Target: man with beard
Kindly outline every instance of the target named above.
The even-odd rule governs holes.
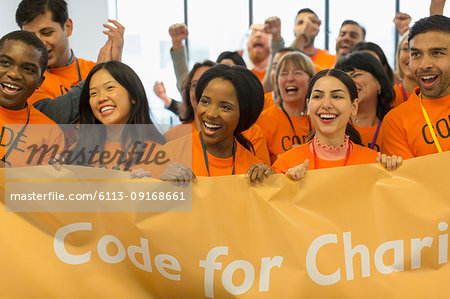
[[[450,44],[450,18],[440,15],[435,15],[418,20],[410,30],[408,37],[410,56],[410,69],[419,87],[415,89],[408,100],[389,112],[385,117],[383,123],[383,129],[382,152],[389,155],[396,154],[406,159],[450,150],[450,58],[449,54]]]
[[[365,28],[358,23],[352,20],[346,20],[342,23],[336,43],[336,62],[342,57],[348,54],[353,46],[359,42],[365,40],[366,33]]]
[[[248,53],[251,64],[249,67],[253,73],[255,73],[260,80],[262,84],[266,73],[266,69],[268,62],[270,58],[270,35],[266,33],[264,28],[264,24],[254,24],[250,26],[251,34],[249,40],[247,44]]]

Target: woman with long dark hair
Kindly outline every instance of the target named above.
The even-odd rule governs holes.
[[[146,165],[148,155],[154,152],[165,140],[153,123],[150,116],[150,111],[144,87],[137,74],[127,65],[117,61],[111,61],[104,63],[97,64],[90,72],[81,93],[79,106],[80,120],[77,143],[65,158],[67,164],[71,164],[125,170],[140,168],[150,169],[153,165]]]
[[[357,51],[349,54],[341,58],[336,64],[335,68],[343,71],[350,75],[354,81],[357,87],[359,103],[357,114],[353,116],[350,120],[352,124],[360,133],[363,145],[372,149],[379,151],[382,138],[381,134],[382,130],[382,122],[384,117],[391,108],[394,100],[395,94],[392,84],[379,60],[371,54],[364,52]]]
[[[402,159],[396,156],[388,157],[366,147],[359,145],[359,134],[348,121],[357,114],[359,101],[357,88],[351,77],[342,71],[334,69],[320,71],[312,78],[307,92],[308,104],[308,112],[316,128],[310,142],[294,148],[279,157],[273,165],[275,172],[283,173],[296,180],[302,178],[305,174],[307,169],[317,169],[379,162],[390,171],[400,166]]]

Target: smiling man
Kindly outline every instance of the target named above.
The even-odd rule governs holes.
[[[248,53],[250,61],[253,66],[251,66],[251,71],[256,74],[262,84],[266,73],[266,68],[270,58],[271,49],[270,48],[270,35],[264,32],[264,24],[254,24],[250,26],[251,32],[247,45]]]
[[[345,20],[342,24],[339,33],[339,35],[336,41],[336,62],[342,57],[348,54],[353,46],[359,42],[365,40],[366,33],[365,28],[358,23],[352,20]]]
[[[407,102],[405,102],[389,112],[384,119],[382,151],[389,155],[399,155],[406,159],[450,150],[450,58],[449,54],[450,44],[450,18],[439,15],[434,15],[417,21],[411,29],[408,38],[410,53],[410,68],[414,78],[419,86],[411,95]]]
[[[28,100],[31,105],[45,98],[49,98],[53,99],[68,92],[71,88],[76,86],[86,78],[89,72],[96,63],[79,58],[75,56],[69,45],[69,39],[73,30],[73,23],[68,14],[67,3],[63,0],[22,0],[19,5],[16,12],[16,22],[21,29],[32,32],[44,42],[49,54],[48,67],[45,71],[46,80],[39,90]],[[103,32],[111,38],[114,33],[115,38],[114,41],[118,44],[115,49],[119,49],[119,53],[113,60],[120,60],[123,43],[123,34],[124,28],[116,21],[108,20],[118,28],[108,25],[104,25],[109,31]]]
[[[58,126],[51,120],[32,106],[27,104],[27,100],[42,83],[44,79],[43,74],[47,64],[48,54],[45,46],[34,34],[24,31],[13,31],[0,39],[0,119],[1,133],[0,152],[1,166],[6,160],[12,166],[26,166],[27,145],[44,145],[51,146],[56,143],[63,150],[64,140]],[[44,130],[36,128],[33,124],[55,124]]]

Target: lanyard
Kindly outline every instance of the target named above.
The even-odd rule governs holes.
[[[29,123],[30,115],[30,109],[28,105],[27,106],[27,120],[25,124],[19,132],[17,136],[14,140],[10,147],[9,147],[7,152],[5,154],[1,160],[2,161],[10,165],[10,163],[5,161],[9,155],[16,146],[24,132],[26,128]]]
[[[313,151],[314,161],[314,169],[317,169],[318,165],[318,160],[316,151],[314,143],[314,141],[310,141],[312,142]],[[352,143],[348,142],[348,148],[345,160],[343,166],[346,166],[348,162],[350,154],[351,148],[351,144]]]
[[[286,116],[288,120],[293,131],[294,135],[295,136],[300,137],[296,135],[296,133],[295,128],[291,119],[289,115],[286,111],[282,105],[281,104],[281,108],[284,113]],[[312,129],[311,124],[310,118],[308,116],[308,121],[309,129],[310,133]],[[300,138],[299,139],[300,141]]]
[[[132,143],[130,142],[125,151],[123,156],[121,156],[117,163],[115,167],[111,168],[112,169],[119,170],[120,168],[120,164],[124,163],[123,162],[124,156],[125,158],[127,154],[131,147],[134,143]],[[99,168],[101,168],[105,165],[103,163],[103,158],[101,152],[100,155]],[[126,167],[124,167],[124,171],[128,170],[128,168]]]
[[[383,121],[379,120],[373,139],[370,145],[369,146],[370,149],[373,149],[376,142],[377,138],[379,134],[380,129],[382,122]]]
[[[429,117],[423,105],[422,100],[422,92],[420,92],[420,103],[422,111],[422,112],[427,123],[428,128],[430,132],[438,152],[443,152],[432,125]]]
[[[372,149],[373,149],[374,146],[376,142],[377,138],[378,137],[382,122],[383,121],[379,120],[372,142],[369,144],[369,148]],[[351,118],[350,119],[349,121],[352,126],[353,126],[353,122]]]
[[[75,56],[76,67],[77,65],[78,79],[78,85],[82,80],[82,79],[80,67],[78,59]],[[60,88],[61,94],[64,94],[63,88],[63,85],[60,85]],[[68,92],[67,88],[64,88],[66,91],[67,92]]]
[[[200,139],[202,147],[204,158],[205,163],[207,170],[209,178],[210,176],[209,164],[208,160],[206,148],[202,135],[201,131],[200,134]],[[233,150],[232,148],[233,156],[233,164],[232,175],[236,174],[235,173],[235,163],[236,145],[234,138],[233,141]]]

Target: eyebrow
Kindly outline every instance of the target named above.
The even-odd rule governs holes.
[[[235,106],[231,101],[227,100],[220,100],[220,102],[218,103],[222,104],[224,103],[232,105],[233,107]],[[206,98],[210,100],[212,99],[209,97],[209,96],[202,94],[201,98]]]
[[[48,27],[50,26],[39,29],[39,32],[47,30],[54,30],[54,28],[52,27]]]
[[[0,54],[1,59],[2,58],[6,58],[10,60],[15,60],[13,58],[6,54]]]
[[[338,92],[345,92],[344,90],[340,89],[334,89],[336,90],[331,90],[331,93]],[[325,92],[319,89],[315,89],[314,91],[313,89],[313,92],[324,93],[325,93]]]
[[[106,85],[111,84],[109,83],[113,83],[117,82],[115,81],[109,80],[111,81],[107,81],[102,84],[103,86]],[[96,89],[98,88],[96,87],[90,87],[89,90]]]
[[[7,58],[7,59],[12,61],[15,62],[15,59],[12,57],[8,55],[3,53],[4,54],[0,54],[0,58]],[[40,67],[36,64],[31,62],[24,62],[23,65],[35,67],[33,68],[38,68]]]

